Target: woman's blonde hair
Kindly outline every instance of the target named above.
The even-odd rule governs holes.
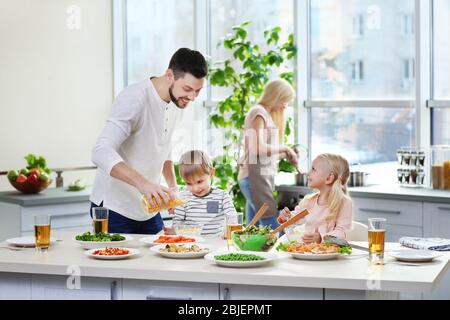
[[[295,98],[295,92],[292,86],[286,80],[282,79],[277,79],[271,81],[266,85],[263,93],[258,103],[266,107],[273,106],[279,102],[283,103],[287,103],[291,101]],[[275,110],[270,112],[272,118],[279,131],[280,144],[284,143],[283,142],[285,127],[285,114],[283,109],[279,110]]]
[[[201,175],[206,174],[210,175],[214,173],[214,168],[211,160],[209,156],[204,152],[200,150],[192,150],[184,153],[181,157],[179,161],[179,172],[181,176],[185,181],[190,179]]]
[[[339,155],[327,153],[317,155],[316,159],[321,159],[325,161],[331,169],[331,173],[334,175],[335,179],[332,185],[330,193],[328,197],[328,208],[329,214],[326,218],[326,221],[336,221],[337,215],[342,205],[344,197],[348,195],[347,184],[349,177],[350,172],[349,167],[348,161],[343,157]],[[306,196],[304,199],[311,200],[319,195],[319,192],[311,195]]]

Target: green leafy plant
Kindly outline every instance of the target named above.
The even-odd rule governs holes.
[[[249,40],[247,28],[250,24],[250,20],[232,28],[234,30],[217,44],[230,52],[231,58],[227,58],[221,61],[217,61],[210,64],[209,81],[212,86],[229,88],[232,92],[216,106],[211,112],[210,121],[214,127],[223,129],[226,143],[223,147],[223,155],[213,159],[216,171],[215,185],[225,190],[231,190],[236,210],[243,212],[245,201],[244,197],[240,191],[237,179],[238,175],[238,165],[237,160],[241,152],[241,144],[245,117],[249,109],[256,103],[275,68],[285,66],[286,62],[294,58],[297,52],[294,40],[293,33],[289,35],[286,42],[280,43],[280,35],[283,30],[279,27],[268,28],[264,33],[265,44],[267,48],[263,51],[258,45]],[[293,71],[289,70],[281,73],[277,76],[283,78],[292,84],[293,80]],[[286,122],[285,138],[291,134],[291,119]],[[282,171],[289,166],[286,164],[282,165]]]

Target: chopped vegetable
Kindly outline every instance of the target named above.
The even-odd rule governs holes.
[[[217,260],[226,261],[243,261],[241,262],[248,261],[258,261],[265,260],[265,258],[257,255],[251,254],[229,253],[231,254],[226,254],[213,257]]]
[[[119,234],[110,234],[102,233],[92,234],[88,231],[89,232],[86,232],[81,235],[77,235],[75,238],[76,240],[83,241],[101,242],[116,241],[121,241],[126,239],[125,237]]]
[[[92,255],[109,256],[116,256],[125,255],[129,254],[129,250],[120,248],[105,247],[107,248],[103,249],[95,250]]]

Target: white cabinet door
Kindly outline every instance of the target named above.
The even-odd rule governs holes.
[[[422,202],[411,202],[392,200],[353,197],[353,219],[360,222],[367,224],[368,218],[376,217],[381,218],[387,218],[386,242],[397,242],[401,236],[414,236],[421,237],[423,234],[423,206]]]
[[[79,282],[80,286],[78,287],[75,282],[70,281],[68,276],[36,275],[32,275],[32,300],[39,300],[102,300],[121,299],[121,292],[120,287],[121,281],[107,278],[99,278],[81,277]]]
[[[56,230],[60,229],[77,231],[84,230],[91,227],[92,221],[89,214],[89,204],[85,202],[81,202],[77,203],[71,203],[40,206],[28,207],[22,207],[21,224],[22,235],[29,235],[34,233],[34,224],[33,217],[40,214],[51,215],[51,226],[52,230]]]
[[[220,284],[220,299],[223,300],[322,300],[324,295],[322,288],[310,288],[288,287],[262,286],[239,285],[233,284]]]
[[[218,284],[184,282],[166,281],[147,281],[139,280],[123,279],[123,299],[126,300],[219,300],[218,288],[219,288]]]
[[[0,272],[0,300],[31,300],[31,275],[27,274],[11,273],[6,273]]]
[[[450,204],[424,203],[424,237],[436,237],[450,239]],[[424,294],[424,299],[450,299],[450,271],[447,270],[447,272],[433,292]]]

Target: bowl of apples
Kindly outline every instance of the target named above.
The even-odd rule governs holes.
[[[28,166],[20,170],[11,170],[7,173],[7,177],[12,186],[17,190],[23,193],[28,194],[36,194],[46,189],[50,185],[52,181],[50,178],[50,170],[46,166],[45,159],[42,157],[37,157],[31,154],[24,158],[28,161]]]

